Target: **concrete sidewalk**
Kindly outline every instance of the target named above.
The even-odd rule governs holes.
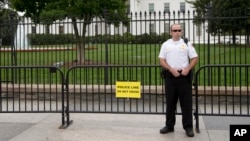
[[[0,141],[192,141],[229,141],[229,124],[245,124],[250,123],[250,118],[234,117],[200,117],[200,133],[195,133],[195,137],[191,138],[186,136],[185,132],[182,128],[181,119],[180,115],[177,116],[177,122],[175,128],[175,132],[167,134],[160,134],[159,131],[164,125],[165,119],[165,115],[149,115],[127,114],[103,114],[95,113],[91,114],[81,113],[74,113],[70,114],[70,118],[74,123],[65,129],[59,129],[61,122],[61,114],[57,113],[11,113],[0,113]]]

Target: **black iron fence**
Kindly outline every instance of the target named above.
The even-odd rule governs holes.
[[[225,20],[225,17],[217,18],[210,17],[197,24],[195,17],[196,13],[155,13],[151,14],[143,13],[136,13],[129,15],[132,18],[128,27],[121,24],[117,27],[106,24],[100,19],[95,19],[92,24],[88,25],[83,47],[84,53],[80,55],[84,55],[83,60],[79,60],[79,50],[76,44],[76,39],[69,20],[59,21],[49,26],[40,25],[36,25],[28,19],[23,19],[17,24],[13,23],[5,24],[0,24],[2,42],[0,53],[0,66],[1,71],[0,76],[1,85],[0,108],[1,112],[62,112],[62,125],[70,124],[69,112],[97,112],[120,113],[146,113],[163,114],[165,110],[163,94],[164,90],[160,76],[160,69],[158,61],[158,55],[162,42],[169,38],[169,31],[171,23],[180,23],[184,30],[184,36],[188,38],[194,45],[199,55],[199,62],[195,69],[196,75],[194,94],[198,94],[196,101],[200,107],[194,107],[196,114],[213,115],[236,115],[249,116],[249,81],[248,66],[243,64],[250,64],[250,54],[249,37],[247,29],[241,29],[234,33],[227,31],[210,32],[209,27],[208,20],[219,21]],[[138,81],[141,85],[141,99],[127,98],[117,98],[115,89],[117,81]],[[227,19],[241,21],[249,20],[250,17],[227,17]],[[12,24],[15,28],[10,29],[8,24]],[[79,26],[83,25],[83,21],[78,21]],[[179,107],[176,113],[180,113]],[[223,65],[227,63],[230,67]],[[213,65],[218,66],[214,69]],[[11,31],[15,29],[15,33]]]
[[[196,19],[197,13],[193,12],[179,13],[181,12],[165,13],[132,13],[128,15],[131,19],[128,27],[121,23],[118,27],[111,24],[107,24],[101,19],[95,18],[91,24],[87,25],[82,44],[82,52],[81,54],[76,41],[75,31],[72,28],[70,20],[57,21],[50,25],[38,24],[34,24],[30,19],[22,18],[18,23],[11,21],[0,24],[1,29],[0,35],[2,42],[0,56],[0,66],[40,66],[49,65],[60,66],[67,69],[75,65],[84,65],[88,64],[95,65],[158,65],[158,55],[161,44],[170,37],[170,25],[174,23],[179,23],[183,28],[183,33],[194,45],[200,57],[198,67],[211,64],[249,64],[250,59],[249,56],[250,49],[249,44],[249,31],[248,26],[235,30],[213,30],[209,28],[209,21],[223,25],[229,25],[228,20],[232,21],[230,25],[244,24],[250,17],[246,16],[238,17],[208,17],[201,19]],[[79,30],[82,31],[83,21],[78,21]],[[80,38],[84,34],[80,31]]]

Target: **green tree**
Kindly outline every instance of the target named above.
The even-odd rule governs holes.
[[[250,1],[248,0],[199,0],[191,1],[187,0],[187,2],[193,5],[197,12],[196,19],[196,23],[199,24],[206,21],[208,22],[208,29],[209,33],[214,34],[214,35],[222,32],[231,34],[233,38],[233,42],[235,45],[236,41],[236,37],[237,33],[244,31],[248,38],[247,37],[247,41],[249,44],[250,27],[249,29],[250,23],[250,22],[249,18],[245,18],[250,16],[250,12],[249,9],[250,5]]]
[[[0,11],[4,6],[4,0],[0,0]]]
[[[113,24],[118,26],[120,22],[124,22],[126,26],[128,24],[128,20],[125,2],[127,0],[27,0],[11,0],[13,8],[19,11],[25,12],[25,16],[31,18],[33,22],[38,23],[48,24],[52,24],[56,20],[62,20],[66,18],[71,19],[74,31],[77,41],[77,60],[81,62],[85,62],[85,53],[84,49],[85,45],[85,35],[87,26],[92,22],[93,18],[99,18],[104,19],[109,24]],[[78,29],[77,20],[83,21],[82,27]],[[82,29],[82,35],[80,35],[79,29]]]
[[[10,1],[5,0],[1,0],[0,3],[0,38],[5,45],[10,45],[12,40],[13,42],[16,33],[17,25],[19,20],[18,18],[18,14],[14,11],[12,9],[8,8],[9,2]]]

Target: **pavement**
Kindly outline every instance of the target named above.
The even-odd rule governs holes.
[[[250,117],[231,117],[225,116],[221,117],[217,116],[199,116],[200,124],[200,133],[195,133],[195,137],[187,137],[181,123],[181,115],[177,115],[175,131],[167,134],[160,134],[159,131],[164,125],[165,119],[165,115],[133,114],[121,114],[99,113],[70,113],[70,119],[74,121],[67,129],[59,129],[61,122],[61,113],[0,113],[0,141],[229,141],[229,128],[230,124],[245,124],[250,123]]]

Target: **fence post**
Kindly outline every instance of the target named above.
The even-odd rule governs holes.
[[[58,128],[63,129],[65,129],[73,123],[73,120],[70,120],[69,107],[69,79],[68,75],[71,69],[71,67],[66,73],[66,77],[63,77],[62,88],[62,125]],[[66,107],[65,104],[65,92],[66,94]],[[65,120],[66,118],[66,122],[65,124]]]
[[[200,133],[199,124],[199,118],[198,107],[199,109],[198,104],[198,78],[197,80],[198,76],[199,68],[198,70],[195,74],[195,80],[194,84],[195,88],[195,104],[196,102],[195,109],[196,107],[194,115],[195,116],[196,124],[196,132],[199,133]]]

